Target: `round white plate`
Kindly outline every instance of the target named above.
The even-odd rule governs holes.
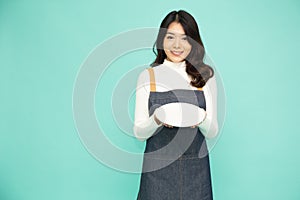
[[[174,126],[179,127],[188,127],[196,125],[203,121],[205,116],[205,110],[199,107],[192,104],[176,102],[177,103],[169,103],[162,106],[161,106],[155,110],[155,114],[158,119],[159,120],[164,123]]]

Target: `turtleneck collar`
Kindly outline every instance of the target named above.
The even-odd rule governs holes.
[[[185,60],[181,62],[176,63],[168,60],[165,58],[163,64],[164,65],[165,65],[172,68],[179,69],[185,69],[186,65]]]

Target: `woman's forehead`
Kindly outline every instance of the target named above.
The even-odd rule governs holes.
[[[185,33],[175,31],[171,30],[168,30],[166,34],[172,35],[185,36]]]
[[[168,26],[167,33],[168,33],[176,35],[185,35],[185,32],[181,24],[179,23],[173,22]]]

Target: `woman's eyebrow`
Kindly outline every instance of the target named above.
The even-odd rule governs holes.
[[[166,33],[168,34],[175,35],[175,33],[169,32]],[[178,34],[184,36],[187,34]]]

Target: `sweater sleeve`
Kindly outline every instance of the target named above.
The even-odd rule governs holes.
[[[142,141],[146,140],[147,138],[151,137],[156,130],[162,124],[158,125],[155,121],[154,118],[154,114],[152,114],[149,118],[148,104],[148,100],[150,92],[150,84],[148,70],[145,70],[139,75],[136,88],[136,102],[135,107],[134,128],[134,134],[136,138]]]
[[[199,126],[199,128],[203,134],[206,138],[212,138],[216,136],[218,132],[219,126],[218,128],[217,113],[217,86],[215,76],[213,76],[213,77],[209,79],[205,86],[203,88],[204,94],[206,101],[206,110],[207,114],[206,118]]]

